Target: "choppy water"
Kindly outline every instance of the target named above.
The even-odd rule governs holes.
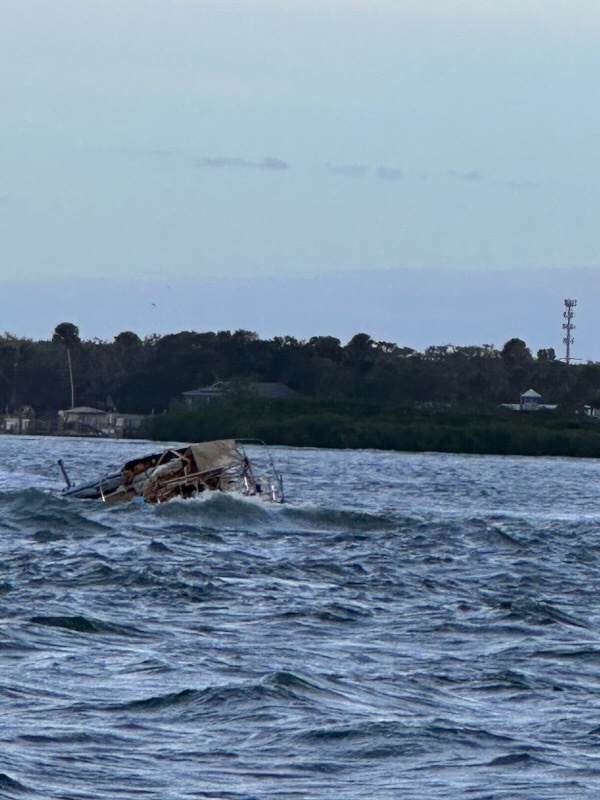
[[[290,501],[282,508],[222,495],[159,506],[113,506],[61,499],[43,490],[61,486],[54,463],[61,456],[81,478],[87,463],[97,472],[155,447],[142,443],[2,437],[0,441],[0,698],[0,798],[106,798],[219,798],[223,800],[331,798],[471,798],[475,800],[597,798],[600,792],[600,464],[596,461],[275,449]]]

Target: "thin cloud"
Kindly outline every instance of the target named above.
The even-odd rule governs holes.
[[[259,161],[254,161],[242,158],[236,157],[216,156],[218,157],[206,157],[201,159],[197,162],[200,167],[204,167],[218,169],[256,169],[268,171],[283,171],[289,169],[289,164],[281,159],[272,156],[268,156]]]
[[[280,171],[289,169],[289,165],[282,160],[274,157],[265,157],[260,163],[260,169],[267,170]]]
[[[114,150],[111,148],[112,151],[118,152],[133,160],[140,158],[159,160],[164,161],[184,160],[189,156],[183,149],[177,148],[154,148],[150,149],[127,147],[121,147]]]
[[[455,178],[464,181],[474,183],[482,183],[485,179],[482,173],[477,170],[471,170],[463,172],[450,171],[450,175]]]
[[[328,164],[328,169],[336,174],[338,174],[347,177],[356,178],[363,177],[367,174],[368,170],[366,166],[358,164],[342,164],[338,165],[334,164]]]
[[[218,156],[220,157],[208,158],[203,158],[198,161],[199,166],[204,167],[220,169],[239,168],[247,168],[255,166],[253,162],[245,159],[233,157],[228,157]]]
[[[393,181],[402,179],[404,176],[402,170],[396,168],[381,166],[375,169],[375,174],[376,178],[384,180]]]

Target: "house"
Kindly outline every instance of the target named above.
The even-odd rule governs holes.
[[[101,434],[102,427],[106,424],[108,416],[107,412],[96,408],[84,406],[58,411],[59,421],[59,430],[67,430],[79,433],[92,433]]]
[[[135,414],[128,414],[116,412],[111,412],[106,416],[108,417],[106,425],[104,429],[105,435],[115,438],[126,438],[135,436],[139,433],[143,423],[147,415]]]
[[[252,381],[245,382],[219,381],[213,385],[183,392],[182,397],[186,406],[191,408],[208,404],[224,397],[242,393],[259,397],[265,399],[287,399],[297,396],[296,392],[283,384],[276,382]]]
[[[212,401],[220,399],[227,393],[228,384],[219,381],[213,385],[183,392],[182,395],[185,405],[189,407],[193,407],[208,404]]]
[[[109,412],[86,406],[82,406],[66,410],[59,411],[59,430],[83,434],[103,436],[110,438],[125,438],[136,435],[140,431],[145,415],[135,414],[125,414],[113,411]]]
[[[0,419],[0,433],[13,434],[27,434],[34,431],[36,421],[35,418],[35,412],[31,406],[24,406],[18,413],[6,414]]]
[[[538,411],[542,410],[553,411],[557,409],[557,404],[546,404],[542,403],[542,396],[532,388],[520,395],[520,402],[517,404],[501,404],[501,407],[517,411]]]

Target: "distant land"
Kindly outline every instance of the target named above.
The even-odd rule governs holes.
[[[422,352],[358,332],[344,345],[336,336],[314,336],[301,340],[289,335],[263,339],[255,332],[242,329],[140,336],[133,331],[122,331],[111,341],[83,339],[76,325],[65,320],[55,326],[53,337],[35,341],[10,335],[0,336],[0,402],[2,431],[17,433],[68,433],[92,435],[118,435],[116,416],[122,418],[121,433],[158,440],[198,441],[217,438],[256,438],[282,445],[533,455],[600,456],[600,363],[567,364],[557,359],[553,347],[532,351],[522,339],[513,336],[499,349],[488,346],[430,346]]]
[[[345,342],[358,332],[366,332],[376,340],[386,340],[418,350],[440,344],[468,345],[491,344],[498,348],[511,337],[521,337],[535,353],[539,348],[553,348],[559,357],[563,355],[562,330],[563,299],[567,297],[577,299],[574,359],[600,361],[600,268],[572,269],[451,270],[399,269],[330,272],[309,277],[287,275],[283,264],[281,274],[272,277],[177,275],[175,269],[139,277],[68,278],[0,282],[0,330],[35,339],[48,339],[58,321],[69,320],[79,327],[82,339],[110,340],[122,330],[132,330],[142,336],[155,333],[162,335],[183,330],[208,331],[245,329],[257,332],[262,339],[288,335],[303,339],[326,334]]]

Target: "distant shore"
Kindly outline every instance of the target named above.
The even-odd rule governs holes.
[[[190,412],[157,416],[151,419],[144,433],[150,438],[162,441],[176,440],[189,441],[231,437],[258,438],[275,445],[362,449],[501,455],[558,456],[600,458],[600,424],[584,416],[554,412],[529,412],[402,408],[390,410],[370,405],[342,403],[319,404],[298,402],[263,403],[237,401]]]

